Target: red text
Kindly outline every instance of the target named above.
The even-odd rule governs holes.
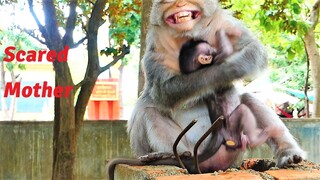
[[[69,96],[71,91],[75,87],[71,86],[65,86],[67,87],[58,86],[53,88],[52,86],[48,86],[48,82],[44,81],[41,86],[40,83],[37,83],[33,86],[25,86],[21,88],[21,84],[20,82],[14,83],[10,82],[6,83],[4,95],[4,97],[8,97],[8,95],[19,97],[21,96],[26,98],[31,96],[38,97],[51,97],[53,96],[57,98],[65,97]]]
[[[44,58],[49,62],[53,62],[53,61],[57,60],[60,62],[66,62],[68,54],[69,48],[67,45],[62,51],[57,52],[54,50],[48,50],[50,51],[44,50],[39,50],[38,52],[34,50],[24,51],[25,50],[20,50],[15,53],[14,52],[16,49],[16,47],[12,46],[8,46],[4,51],[7,56],[4,58],[2,59],[6,62],[10,62],[14,60],[15,59],[19,62],[27,61],[28,62],[42,62]]]

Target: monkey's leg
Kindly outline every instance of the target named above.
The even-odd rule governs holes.
[[[234,144],[235,147],[239,147],[240,143],[243,143],[242,144],[242,149],[245,149],[247,144],[252,148],[253,148],[262,144],[265,143],[270,136],[267,130],[261,130],[263,129],[257,127],[257,123],[255,117],[249,108],[249,107],[243,104],[240,104],[231,114],[227,122],[228,129],[231,136],[230,138],[236,140]],[[230,147],[229,146],[227,139],[226,140],[226,146]],[[239,140],[241,136],[241,142]],[[281,132],[278,134],[282,135]],[[244,145],[243,142],[244,142],[246,143]],[[243,133],[240,132],[243,131]],[[244,133],[245,135],[242,134]]]
[[[277,132],[278,131],[282,131],[283,135],[279,137],[271,137],[267,142],[268,144],[273,150],[277,159],[277,166],[281,167],[287,165],[291,163],[297,163],[301,162],[301,160],[306,158],[306,152],[302,150],[283,122],[281,120],[272,110],[250,94],[247,93],[242,95],[241,99],[243,104],[247,105],[253,113],[257,121],[257,126],[262,129],[273,128],[278,128]]]
[[[128,131],[130,136],[130,140],[131,146],[133,150],[137,156],[144,156],[142,160],[145,161],[153,161],[158,159],[169,158],[171,157],[170,154],[173,155],[172,148],[175,140],[181,132],[182,128],[177,125],[173,120],[168,117],[164,116],[154,107],[149,107],[145,108],[139,107],[141,108],[134,111],[132,122],[128,123]],[[188,146],[187,139],[183,137],[177,148],[179,153],[183,153],[187,151],[191,152],[192,148]]]

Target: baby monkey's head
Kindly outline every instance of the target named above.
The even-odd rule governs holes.
[[[180,51],[179,58],[180,71],[185,74],[187,74],[195,71],[212,63],[213,59],[217,53],[215,48],[212,47],[207,41],[201,40],[192,40],[194,39],[187,41],[182,47]]]

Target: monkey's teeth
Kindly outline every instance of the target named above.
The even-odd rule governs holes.
[[[196,19],[201,15],[201,12],[199,11],[194,11],[191,10],[187,11],[183,11],[173,14],[168,17],[167,16],[166,22],[167,22],[171,24],[178,24],[186,22],[191,20]]]
[[[192,20],[192,12],[187,11],[183,11],[183,12],[176,13],[174,16],[175,22],[178,23],[182,23],[187,21]]]

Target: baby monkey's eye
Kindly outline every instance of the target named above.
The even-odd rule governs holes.
[[[163,4],[167,4],[176,2],[176,0],[163,0],[159,3]]]

